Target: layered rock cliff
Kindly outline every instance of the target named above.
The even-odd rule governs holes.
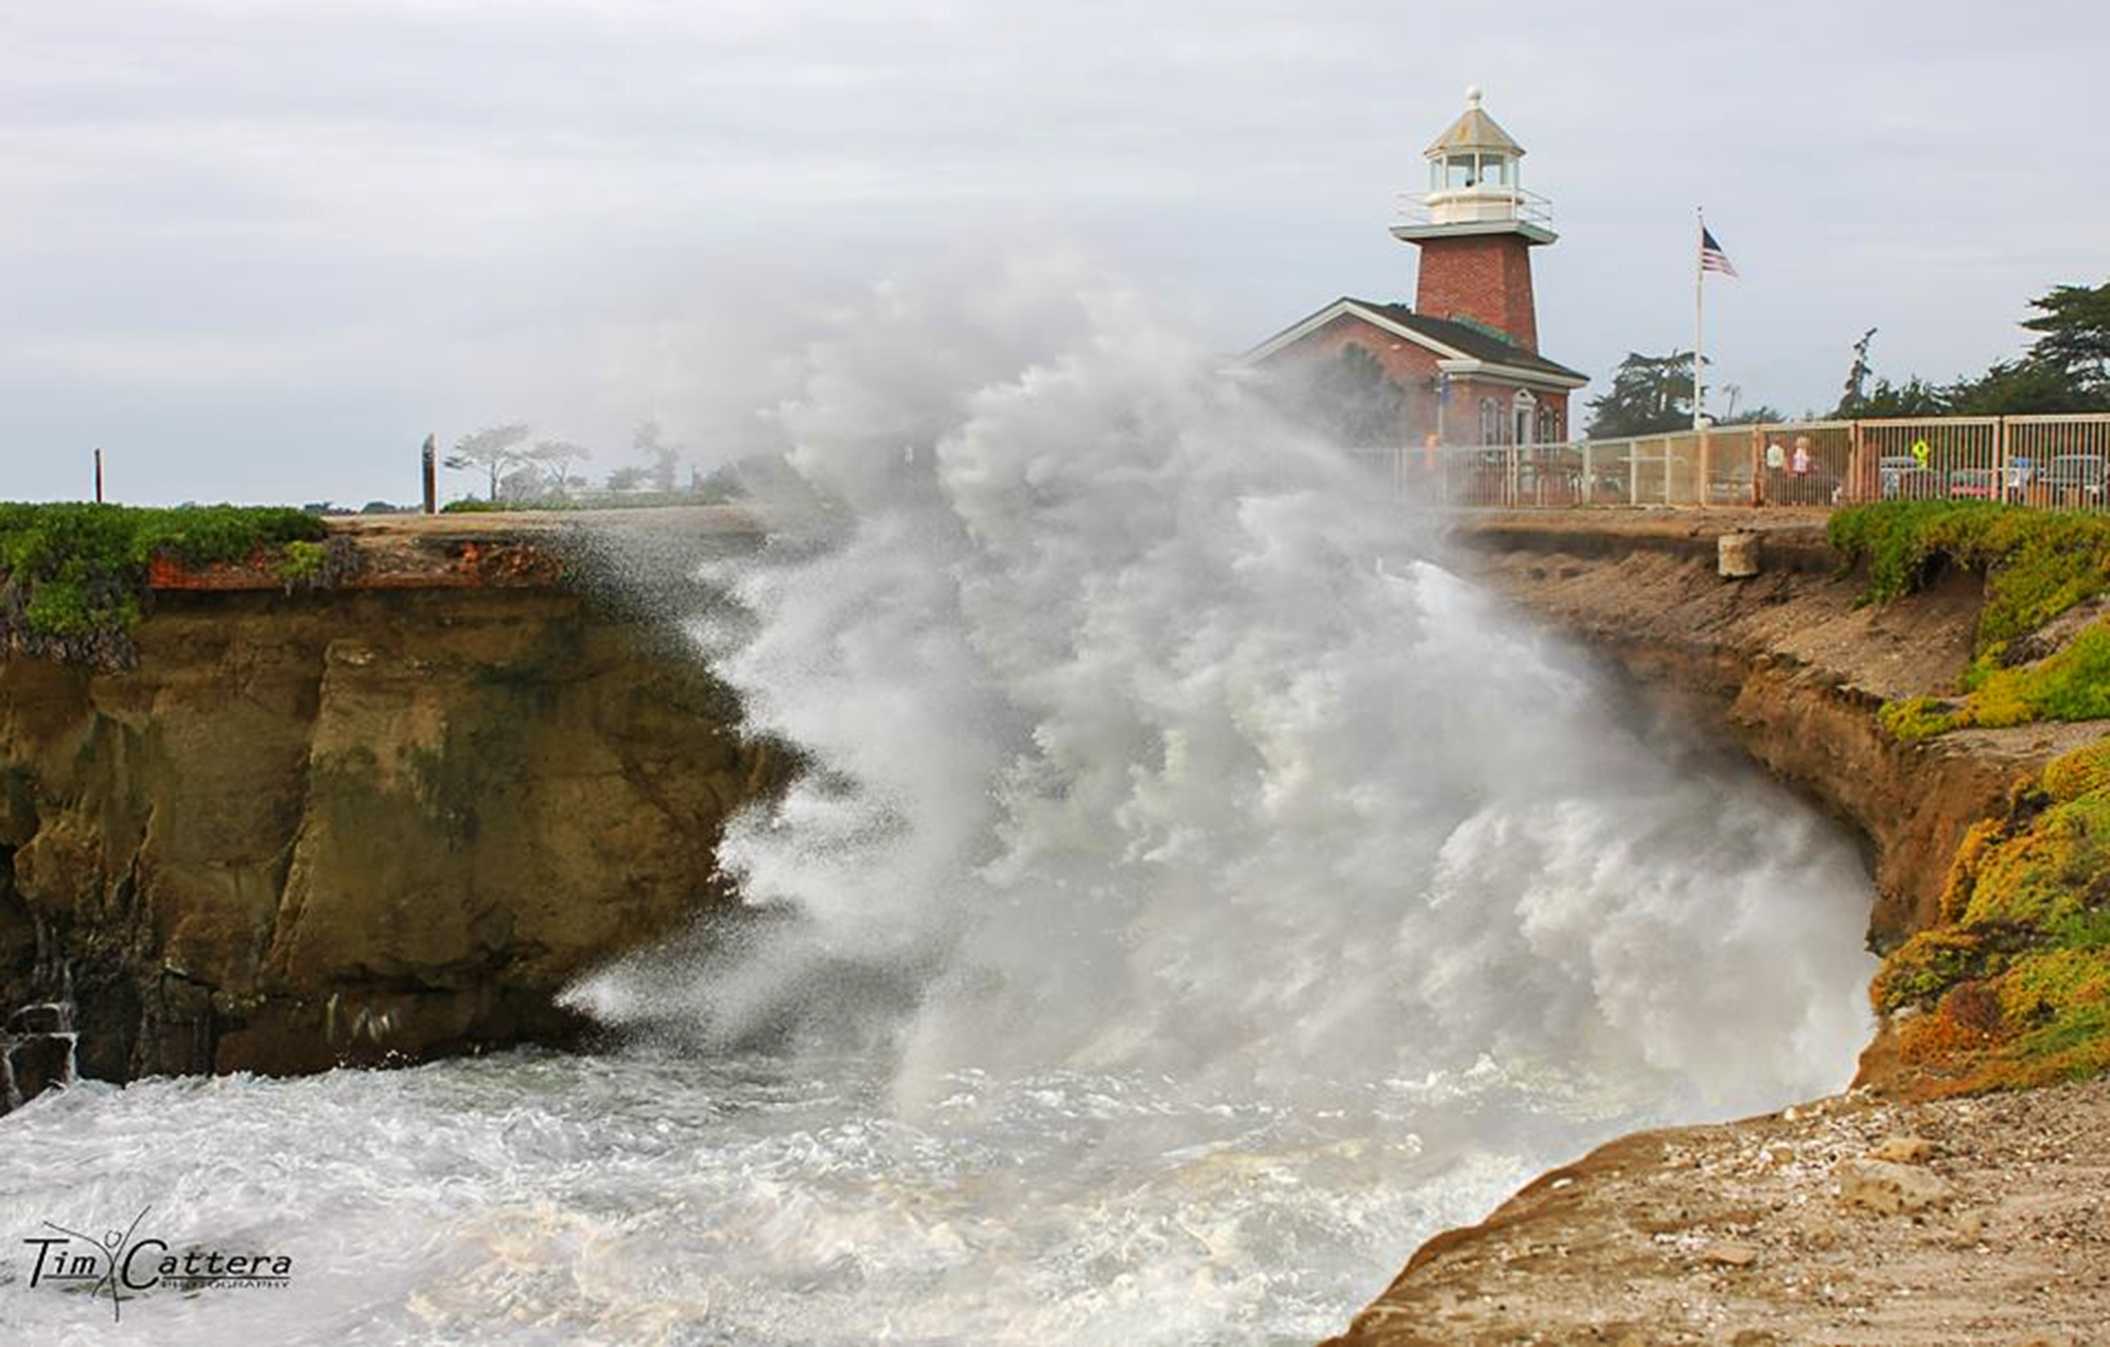
[[[670,931],[725,895],[713,851],[728,816],[778,786],[788,767],[782,750],[743,738],[734,699],[653,622],[558,581],[553,541],[507,555],[469,529],[453,537],[367,538],[343,588],[293,593],[239,574],[159,575],[150,611],[134,630],[135,667],[113,672],[28,657],[0,660],[0,1011],[73,1003],[79,1072],[111,1081],[164,1072],[317,1070],[339,1063],[413,1059],[527,1040],[564,1041],[583,1027],[552,998],[582,968]],[[58,1011],[17,1013],[24,1032]]]
[[[1787,1344],[2087,1342],[2110,1314],[2110,1242],[2099,1216],[2110,1167],[2080,1139],[2100,1132],[2110,1099],[2100,1082],[1982,1100],[1907,1101],[1922,1092],[1885,1024],[1851,1093],[1756,1120],[1625,1137],[1529,1185],[1479,1225],[1437,1235],[1331,1347],[1540,1342]],[[2008,815],[2017,788],[2104,732],[2102,723],[2036,724],[1901,742],[1878,724],[1878,706],[1955,680],[1968,662],[1984,590],[1979,578],[1959,573],[1894,606],[1864,604],[1865,579],[1845,575],[1817,517],[1684,511],[1540,513],[1476,518],[1457,529],[1458,563],[1532,614],[1594,647],[1667,705],[1684,730],[1728,738],[1868,839],[1874,888],[1868,942],[1886,952],[1942,921],[1944,888],[1973,825]],[[1762,532],[1760,574],[1731,582],[1716,574],[1716,537],[1743,528]]]

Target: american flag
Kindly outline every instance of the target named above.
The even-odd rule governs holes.
[[[1699,262],[1701,271],[1714,271],[1736,278],[1739,274],[1707,227],[1701,224]]]

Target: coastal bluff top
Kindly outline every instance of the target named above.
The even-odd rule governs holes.
[[[591,535],[662,534],[681,537],[711,550],[739,552],[759,545],[769,528],[757,512],[737,505],[697,505],[615,510],[483,512],[430,515],[365,515],[326,518],[331,589],[411,589],[546,588],[562,583],[565,558],[573,543]],[[157,556],[148,568],[147,588],[157,591],[256,591],[285,588],[283,574],[262,554],[240,561],[191,566],[172,556]]]

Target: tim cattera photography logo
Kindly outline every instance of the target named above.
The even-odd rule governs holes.
[[[125,1230],[107,1230],[99,1238],[45,1220],[43,1233],[24,1239],[34,1252],[28,1283],[32,1289],[48,1284],[110,1298],[114,1317],[121,1320],[122,1305],[140,1294],[159,1289],[194,1291],[215,1287],[284,1288],[292,1281],[293,1259],[290,1255],[248,1252],[238,1253],[195,1247],[173,1252],[166,1240],[138,1234],[151,1208],[144,1208]]]

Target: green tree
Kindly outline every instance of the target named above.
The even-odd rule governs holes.
[[[1842,397],[1834,414],[1838,418],[1849,419],[1862,415],[1859,409],[1865,401],[1864,391],[1873,371],[1869,358],[1870,347],[1878,329],[1871,326],[1853,346],[1854,359],[1849,369],[1842,392]]]
[[[1665,432],[1691,426],[1693,394],[1692,352],[1673,351],[1660,357],[1630,353],[1617,367],[1610,390],[1588,402],[1591,418],[1586,433],[1592,438],[1613,438]]]
[[[2110,388],[2093,391],[2077,375],[2052,363],[2026,357],[2020,361],[1997,363],[1977,379],[1961,379],[1941,390],[1946,411],[1955,415],[2014,415],[2064,413],[2103,410]]]
[[[646,461],[655,489],[663,493],[672,493],[676,487],[677,467],[681,457],[681,449],[663,441],[661,428],[656,421],[648,420],[639,424],[633,435],[633,447]]]
[[[1745,409],[1733,415],[1720,418],[1717,424],[1726,426],[1735,425],[1751,425],[1781,423],[1789,418],[1780,410],[1765,403],[1757,406]]]
[[[521,462],[524,456],[519,447],[530,431],[526,424],[512,423],[487,428],[463,437],[445,460],[445,467],[456,470],[481,469],[488,473],[488,498],[495,502],[498,498],[501,477]]]
[[[2024,321],[2022,327],[2039,334],[2030,349],[2027,361],[2061,371],[2086,393],[2100,397],[2110,396],[2110,281],[2094,287],[2058,285],[2045,295],[2030,302],[2040,315]]]
[[[1389,378],[1377,357],[1363,345],[1349,342],[1332,360],[1320,361],[1311,371],[1306,396],[1311,420],[1339,444],[1352,447],[1396,444],[1404,439],[1405,392]]]
[[[1877,378],[1872,388],[1850,413],[1841,410],[1840,415],[1873,419],[1937,416],[1949,413],[1947,390],[1914,376],[1901,385],[1894,385],[1886,378]]]
[[[565,495],[572,480],[571,465],[592,458],[591,452],[582,446],[564,440],[544,440],[523,455],[524,460],[543,469],[548,475],[551,487],[560,495]]]
[[[1962,376],[1944,386],[1913,376],[1900,385],[1879,377],[1865,395],[1861,388],[1871,372],[1867,349],[1876,329],[1870,329],[1854,347],[1855,356],[1835,417],[1850,418],[2047,414],[2110,410],[2110,281],[2098,286],[2060,285],[2029,303],[2038,314],[2021,325],[2037,335],[2021,358],[1996,363],[1978,377]]]

